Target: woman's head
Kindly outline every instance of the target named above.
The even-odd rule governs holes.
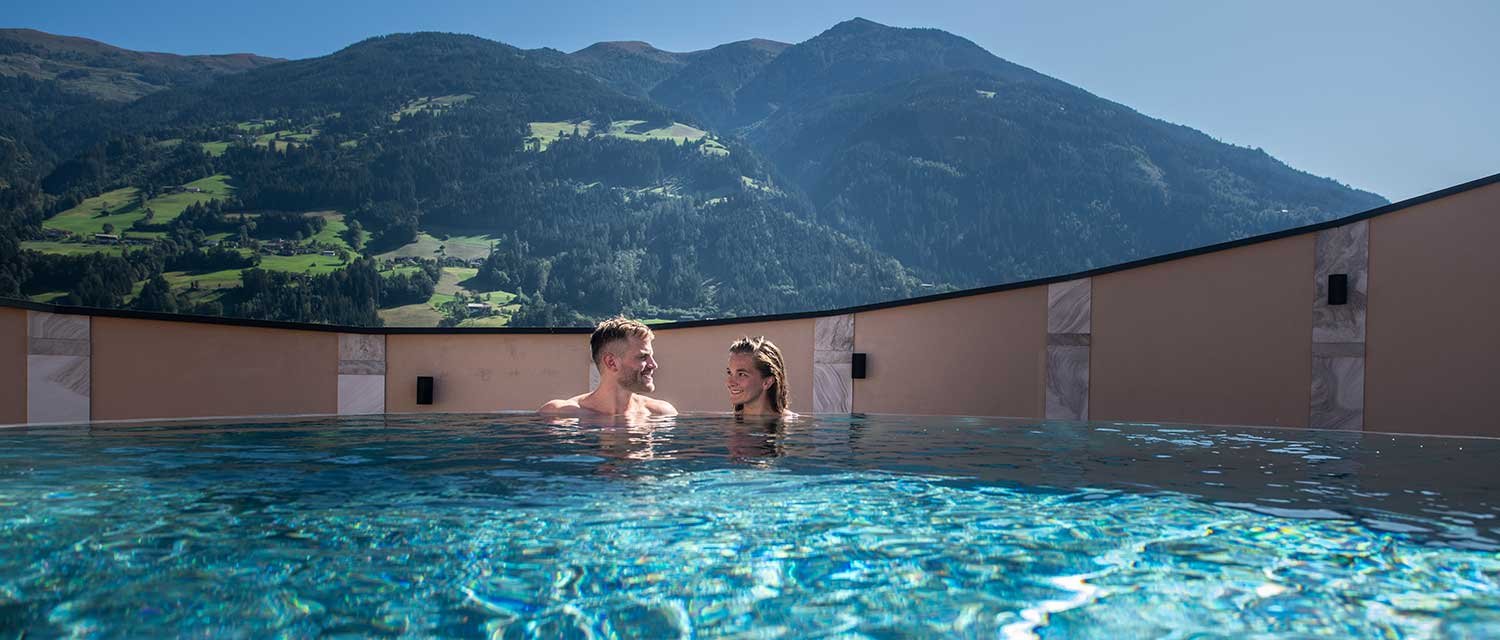
[[[726,370],[726,387],[736,411],[744,411],[749,407],[753,413],[758,407],[768,412],[778,414],[787,410],[789,403],[789,394],[783,358],[778,346],[762,336],[752,338],[747,336],[734,341],[729,347],[729,361]]]

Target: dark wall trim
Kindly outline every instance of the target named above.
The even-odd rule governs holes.
[[[865,312],[1007,291],[1108,274],[1250,245],[1312,233],[1384,215],[1500,182],[1499,173],[1451,187],[1334,220],[1143,259],[1081,272],[838,309],[757,316],[667,323],[651,327],[656,331],[700,327],[806,319]],[[401,335],[502,334],[589,334],[593,329],[584,327],[535,328],[529,327],[475,328],[397,327],[361,327],[149,312],[56,305],[0,297],[0,307],[6,307],[67,314],[281,329],[368,334]]]

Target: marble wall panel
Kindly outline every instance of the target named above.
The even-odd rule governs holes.
[[[853,391],[851,372],[852,365],[847,363],[815,362],[813,366],[813,413],[849,413],[852,407]]]
[[[386,335],[339,333],[338,394],[338,411],[340,415],[361,415],[385,413]]]
[[[853,406],[852,359],[855,337],[855,323],[853,314],[817,318],[814,324],[813,413],[850,413]]]
[[[338,377],[338,414],[343,415],[358,415],[379,414],[385,412],[385,375],[341,374]]]
[[[28,355],[27,423],[73,423],[89,421],[91,416],[91,391],[90,358],[86,356],[60,355]]]
[[[386,368],[386,337],[382,335],[360,334],[341,334],[339,336],[339,373],[353,375],[384,375]]]
[[[1086,420],[1088,415],[1089,349],[1087,345],[1067,345],[1049,344],[1047,348],[1047,375],[1045,417],[1050,420]]]
[[[1312,353],[1309,427],[1357,431],[1363,429],[1367,303],[1369,284],[1369,224],[1367,220],[1318,231],[1315,243],[1314,270],[1314,297],[1312,303]],[[1328,305],[1328,283],[1330,274],[1345,274],[1348,278],[1347,304]]]
[[[91,322],[90,317],[27,311],[27,423],[58,423],[87,422],[91,417]]]
[[[1363,426],[1364,405],[1365,357],[1328,357],[1315,355],[1312,361],[1312,394],[1310,420],[1311,426],[1318,428],[1344,430],[1361,430]]]
[[[1091,279],[1084,278],[1048,285],[1048,321],[1047,330],[1049,334],[1086,334],[1091,332]]]
[[[1367,299],[1369,284],[1368,256],[1369,228],[1367,220],[1317,232],[1314,281],[1315,293],[1313,301],[1313,343],[1363,342],[1365,338]],[[1349,282],[1347,303],[1342,305],[1327,305],[1328,280],[1330,274],[1347,274]]]
[[[1046,371],[1044,416],[1048,419],[1067,420],[1088,420],[1089,374],[1092,316],[1092,279],[1084,278],[1048,285]]]

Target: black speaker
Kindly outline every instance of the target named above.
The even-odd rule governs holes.
[[[417,379],[417,405],[429,405],[433,404],[434,380],[432,376],[419,376]]]
[[[852,353],[851,377],[854,379],[866,379],[867,354],[863,353]]]
[[[1330,274],[1328,282],[1328,305],[1342,305],[1347,304],[1348,292],[1348,278],[1347,274]]]

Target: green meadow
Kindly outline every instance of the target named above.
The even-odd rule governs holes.
[[[86,239],[97,233],[104,233],[104,224],[112,224],[116,233],[128,232],[131,226],[145,218],[145,210],[139,206],[137,189],[132,186],[108,192],[85,200],[77,206],[62,212],[43,222],[44,228],[68,231]],[[184,192],[159,195],[145,203],[155,214],[153,224],[162,224],[177,218],[191,204],[228,197],[234,191],[228,175],[218,174],[182,186],[200,189],[200,193]],[[129,232],[133,235],[159,237],[161,232]]]
[[[445,109],[468,101],[476,97],[471,94],[456,94],[443,96],[418,98],[409,102],[389,117],[393,122],[397,122],[403,117],[426,111],[440,112]]]
[[[597,134],[635,141],[668,140],[681,144],[705,139],[704,153],[726,155],[730,152],[723,144],[708,135],[706,131],[681,123],[674,122],[664,127],[646,128],[647,120],[621,120],[612,122],[609,131]],[[577,121],[534,122],[528,123],[530,135],[529,148],[536,151],[544,151],[554,142],[564,135],[589,135],[595,125],[589,120]]]

